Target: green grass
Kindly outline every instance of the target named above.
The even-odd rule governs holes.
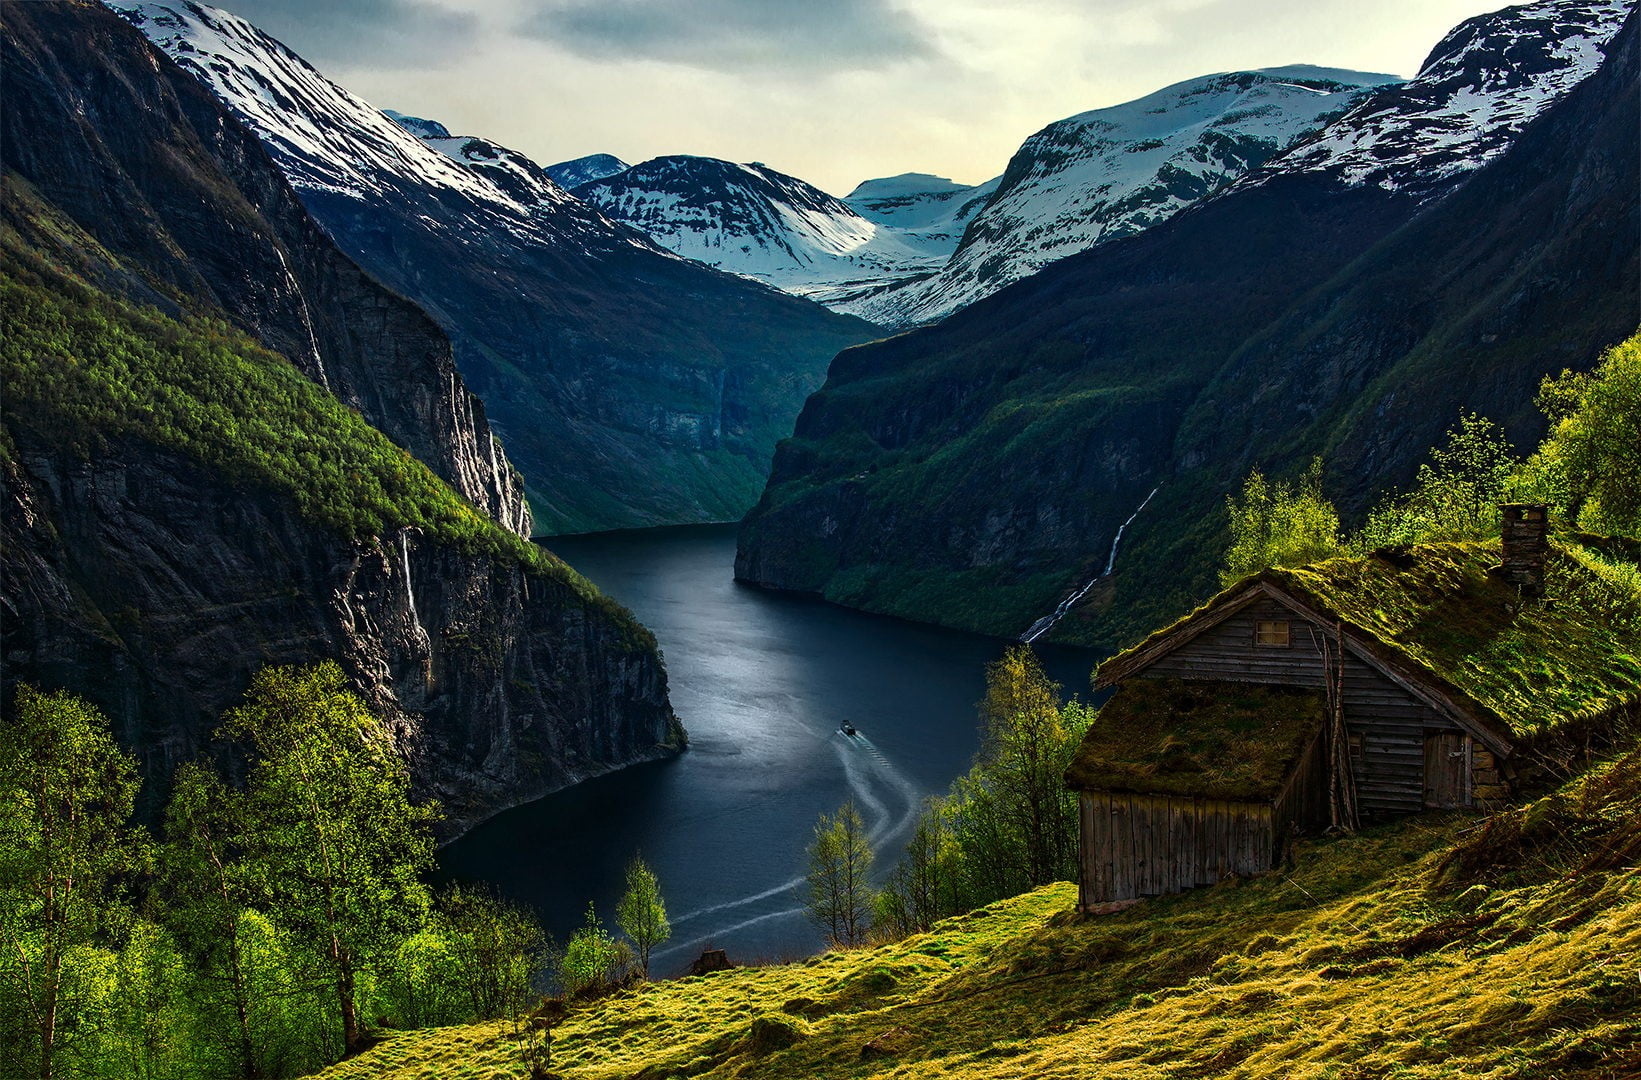
[[[1106,917],[1074,916],[1075,888],[1057,884],[941,923],[932,932],[874,948],[826,954],[804,962],[656,983],[576,1006],[558,1033],[554,1068],[567,1080],[685,1077],[808,1078],[1284,1078],[1594,1078],[1632,1075],[1641,1060],[1641,751],[1632,753],[1541,800],[1498,814],[1483,829],[1472,815],[1428,814],[1350,837],[1301,845],[1294,866],[1261,877],[1145,902]],[[380,1046],[323,1074],[330,1080],[477,1080],[520,1076],[498,1024],[392,1034]]]
[[[1219,799],[1272,799],[1287,779],[1300,754],[1322,727],[1325,709],[1320,694],[1294,689],[1231,683],[1148,678],[1126,680],[1100,710],[1067,773],[1067,781],[1078,788],[1185,795]]]
[[[1599,716],[1641,697],[1641,598],[1592,568],[1588,557],[1576,547],[1556,545],[1545,568],[1548,603],[1522,603],[1514,589],[1486,573],[1500,558],[1497,543],[1419,545],[1408,552],[1409,566],[1378,557],[1334,560],[1299,569],[1271,571],[1301,595],[1316,597],[1329,609],[1442,678],[1501,717],[1519,735],[1532,734],[1573,720]]]

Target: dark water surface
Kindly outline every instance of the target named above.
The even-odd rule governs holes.
[[[847,611],[818,601],[764,592],[733,582],[735,526],[697,526],[555,539],[549,546],[653,629],[666,658],[674,707],[690,733],[690,750],[673,761],[624,770],[499,815],[441,851],[441,869],[450,877],[493,881],[504,894],[536,907],[559,942],[581,921],[589,899],[611,925],[626,862],[639,851],[660,876],[675,934],[656,958],[656,974],[676,974],[708,944],[728,949],[732,959],[779,958],[813,953],[822,943],[801,912],[801,876],[816,817],[853,797],[867,821],[884,873],[898,856],[923,798],[945,790],[969,765],[978,743],[975,703],[983,696],[983,665],[1000,655],[1006,642]],[[1084,697],[1097,653],[1050,649],[1039,651],[1053,676]],[[851,740],[838,730],[847,721],[861,733]]]

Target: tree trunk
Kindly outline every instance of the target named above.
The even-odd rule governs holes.
[[[344,1056],[351,1056],[363,1049],[362,1033],[357,1018],[355,998],[355,980],[350,958],[341,950],[339,943],[333,937],[333,956],[338,966],[337,990],[344,1037]]]

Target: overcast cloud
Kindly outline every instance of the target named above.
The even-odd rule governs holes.
[[[603,151],[633,162],[664,154],[693,153],[768,164],[842,195],[867,178],[919,170],[974,184],[999,174],[1023,138],[1058,118],[1135,98],[1176,81],[1220,71],[1300,63],[1410,75],[1445,32],[1467,17],[1504,6],[1498,0],[873,0],[216,0],[273,33],[344,85],[377,105],[439,120],[457,132],[483,135],[547,163]]]
[[[456,62],[476,41],[481,18],[472,10],[447,7],[425,0],[216,0],[215,5],[248,17],[263,30],[287,44],[317,66],[338,63],[352,67],[411,69]]]
[[[562,4],[547,3],[520,22],[521,32],[595,59],[656,59],[730,73],[804,70],[810,72],[868,70],[936,55],[931,31],[916,18],[885,0],[577,0]]]

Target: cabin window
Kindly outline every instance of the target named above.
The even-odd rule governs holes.
[[[1287,620],[1259,620],[1256,624],[1254,642],[1257,646],[1276,647],[1289,647],[1291,643],[1291,623]]]

